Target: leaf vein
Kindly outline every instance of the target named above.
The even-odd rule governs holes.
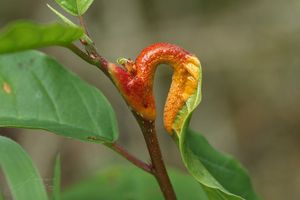
[[[52,97],[47,89],[43,83],[39,78],[34,71],[33,69],[31,72],[31,73],[34,78],[36,81],[36,82],[40,88],[44,93],[47,99],[49,100],[50,104],[54,111],[55,117],[59,124],[60,123],[61,125],[61,120],[58,110],[57,106],[54,102],[54,101],[53,97]]]
[[[84,106],[89,116],[90,117],[95,129],[100,132],[99,128],[96,121],[95,120],[90,111],[88,104],[87,104],[85,96],[81,94],[81,93],[77,86],[69,76],[68,78],[69,80],[75,89],[77,93],[80,98],[82,103]]]

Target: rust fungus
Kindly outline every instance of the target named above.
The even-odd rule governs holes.
[[[4,92],[8,94],[11,94],[12,92],[11,86],[6,82],[4,82],[3,84],[3,88],[2,86]]]
[[[201,66],[198,58],[178,46],[166,43],[156,43],[144,49],[134,61],[124,59],[120,60],[122,65],[126,67],[127,71],[110,62],[109,71],[116,85],[119,89],[132,109],[148,120],[155,120],[156,114],[153,92],[153,83],[155,70],[159,64],[169,64],[174,70],[172,82],[164,109],[164,123],[165,127],[170,134],[172,134],[176,117],[187,101],[192,95],[196,93],[199,86],[198,83],[201,79],[200,75],[201,71]]]

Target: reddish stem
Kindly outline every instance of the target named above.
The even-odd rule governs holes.
[[[151,167],[131,155],[123,148],[116,144],[112,144],[110,147],[117,152],[124,156],[124,157],[135,165],[148,172],[154,175],[166,200],[175,200],[177,199],[173,188],[171,183],[163,160],[156,133],[155,122],[150,120],[145,119],[136,113],[134,111],[133,113],[139,124],[145,139],[146,143],[151,159],[152,163]],[[111,76],[108,72],[108,68],[109,62],[98,53],[94,45],[83,42],[82,43],[85,47],[87,54],[83,52],[77,47],[75,45],[71,45],[67,46],[73,52],[88,62],[96,66],[100,69],[112,80]],[[80,15],[79,20],[81,25],[84,29],[87,35],[88,33],[83,19]]]
[[[152,166],[140,160],[129,153],[129,152],[119,145],[115,143],[112,144],[108,144],[107,146],[111,148],[113,150],[121,155],[126,159],[136,166],[148,173],[153,174]]]
[[[151,158],[153,171],[153,174],[155,177],[166,200],[177,200],[176,195],[173,188],[166,169],[161,152],[159,144],[157,137],[155,126],[155,121],[147,120],[135,113],[133,113],[139,124],[145,139],[149,153]]]
[[[83,28],[86,35],[89,36],[89,34],[86,26],[84,20],[82,16],[77,17],[79,18],[79,22],[82,27]]]
[[[151,172],[155,177],[166,200],[176,200],[176,196],[164,164],[156,134],[155,124],[154,121],[146,120],[136,113],[134,111],[133,113],[139,124],[145,139],[152,163]],[[96,66],[104,72],[107,76],[107,77],[111,79],[111,77],[107,71],[108,63],[105,59],[98,54],[94,47],[87,45],[86,47],[88,54],[82,52],[79,48],[74,45],[69,45],[68,48],[83,59],[87,61],[87,62]],[[135,165],[146,171],[148,171],[147,167],[139,162],[131,156],[130,156],[128,152],[124,153],[124,149],[115,146],[112,149],[116,151],[122,155]]]

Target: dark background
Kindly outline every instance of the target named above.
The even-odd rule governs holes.
[[[85,16],[87,24],[100,52],[112,62],[119,57],[134,58],[147,45],[160,41],[175,43],[194,53],[200,58],[203,68],[203,100],[193,117],[192,124],[193,129],[202,132],[216,148],[233,155],[244,164],[249,171],[256,189],[260,196],[268,200],[298,200],[300,196],[300,109],[299,105],[300,95],[299,87],[300,83],[300,2],[296,0],[254,0],[250,1],[230,0],[224,1],[216,0],[96,0]],[[29,152],[43,177],[48,189],[51,190],[51,176],[55,156],[59,151],[62,157],[63,183],[65,187],[83,178],[93,174],[98,170],[116,164],[128,162],[103,146],[75,141],[51,134],[37,134],[42,131],[1,129],[0,134],[6,135],[15,139]],[[115,88],[101,72],[85,63],[67,50],[53,47],[42,50],[56,58],[87,81],[97,86],[107,97],[113,106],[117,114],[120,132],[120,142],[136,155],[147,160],[148,156],[140,131],[131,114]],[[170,68],[163,66],[158,69],[155,79],[155,89],[157,104],[159,111],[157,126],[164,157],[168,166],[184,170],[177,148],[164,129],[162,122],[162,110],[171,80],[172,72]],[[40,22],[54,21],[57,17],[46,7],[46,3],[56,6],[54,1],[36,0],[0,0],[0,27],[14,19],[30,19]]]

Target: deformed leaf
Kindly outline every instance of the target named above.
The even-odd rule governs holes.
[[[0,167],[3,171],[7,181],[14,200],[31,200],[35,199],[42,200],[47,200],[47,194],[43,184],[43,182],[37,170],[33,164],[31,159],[23,149],[20,145],[8,138],[0,136]]]
[[[249,199],[254,200],[258,199],[253,189],[248,175],[243,167],[236,161],[232,158],[217,151],[211,146],[208,143],[203,136],[197,134],[189,129],[189,121],[194,110],[199,104],[201,100],[201,85],[202,77],[201,66],[199,62],[199,65],[195,65],[198,70],[194,70],[192,71],[198,74],[193,77],[197,77],[198,86],[194,89],[192,94],[181,108],[177,114],[174,122],[172,125],[173,135],[179,147],[184,163],[188,170],[201,185],[206,192],[209,199],[212,200],[236,200]]]
[[[85,141],[104,142],[112,142],[116,140],[118,134],[115,115],[110,104],[104,96],[94,87],[81,80],[80,78],[67,70],[55,60],[37,51],[28,51],[18,53],[3,55],[0,56],[0,127],[12,127],[38,129],[42,129],[64,136]]]
[[[14,52],[23,50],[43,47],[56,45],[63,46],[67,45],[81,38],[84,34],[82,28],[67,25],[63,25],[58,23],[46,24],[39,24],[27,21],[20,21],[9,25],[3,28],[0,32],[0,54]]]
[[[84,14],[93,2],[95,0],[55,0],[64,10],[71,14],[75,16],[80,16]]]

